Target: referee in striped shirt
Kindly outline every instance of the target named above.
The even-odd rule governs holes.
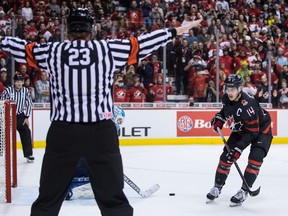
[[[54,216],[58,214],[72,179],[76,165],[80,158],[84,158],[89,170],[89,175],[95,198],[103,216],[133,216],[133,210],[123,192],[124,183],[122,162],[116,128],[112,120],[113,116],[112,110],[113,102],[112,96],[113,74],[115,70],[138,62],[160,47],[165,45],[177,34],[181,34],[191,28],[197,26],[202,20],[191,22],[186,26],[171,30],[165,29],[156,31],[133,38],[122,40],[91,40],[92,25],[94,21],[87,9],[77,9],[71,11],[67,21],[69,41],[40,44],[11,37],[4,37],[1,42],[3,50],[11,53],[18,63],[27,63],[31,66],[42,69],[48,72],[50,80],[51,112],[50,118],[52,122],[47,135],[46,146],[42,167],[40,182],[39,196],[32,206],[31,216]]]
[[[29,127],[29,123],[28,119],[31,113],[32,107],[32,101],[31,96],[27,88],[23,87],[24,82],[24,78],[22,75],[16,74],[14,77],[14,86],[7,87],[3,92],[1,96],[2,101],[3,100],[11,100],[16,102],[16,106],[17,126],[17,130],[19,133],[23,149],[23,153],[25,158],[27,158],[27,162],[33,162],[34,160],[32,148],[31,132]]]

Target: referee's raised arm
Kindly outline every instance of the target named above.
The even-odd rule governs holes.
[[[1,38],[0,36],[0,46],[5,52],[9,52],[14,57],[15,61],[21,64],[27,64],[32,67],[35,68],[40,68],[44,70],[47,70],[46,60],[47,58],[49,48],[51,44],[52,43],[40,44],[39,44],[35,42],[31,42],[15,37],[7,37]]]
[[[176,28],[168,29],[164,29],[156,30],[150,33],[146,33],[141,35],[137,37],[133,37],[129,39],[121,40],[118,39],[114,40],[108,40],[108,43],[115,61],[115,66],[120,68],[126,65],[136,64],[149,55],[154,51],[160,48],[158,47],[164,46],[170,41],[177,35],[180,35],[191,28],[196,27],[202,22],[202,18],[196,21],[190,22],[189,21],[188,25]]]

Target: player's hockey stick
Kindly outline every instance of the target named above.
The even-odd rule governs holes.
[[[138,193],[141,197],[146,198],[150,197],[152,194],[159,190],[160,186],[157,184],[154,185],[145,191],[143,191],[129,178],[124,174],[124,181],[134,190]]]
[[[247,189],[247,190],[252,197],[257,196],[259,194],[260,190],[261,187],[260,187],[256,190],[255,191],[251,191],[249,186],[248,185],[247,181],[246,181],[238,164],[235,160],[234,162],[235,166],[238,172],[241,177],[241,178]],[[230,149],[224,137],[220,128],[217,128],[218,133],[220,134],[221,138],[223,141],[228,152],[230,152]]]

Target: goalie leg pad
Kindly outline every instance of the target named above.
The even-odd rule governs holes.
[[[89,177],[74,177],[72,181],[70,187],[72,189],[76,187],[77,187],[90,183]]]

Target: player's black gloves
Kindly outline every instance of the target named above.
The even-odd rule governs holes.
[[[236,147],[233,147],[235,148],[231,148],[229,153],[227,154],[228,162],[232,163],[238,159],[239,159],[240,155],[241,156],[242,151],[240,148]]]
[[[217,113],[211,121],[211,126],[214,132],[217,132],[217,128],[222,129],[223,125],[224,125],[225,121],[219,113],[218,114]]]

